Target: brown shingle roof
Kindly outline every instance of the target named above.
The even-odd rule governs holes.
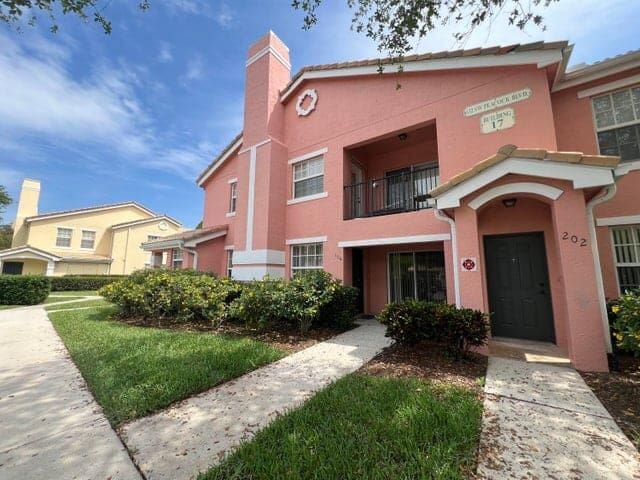
[[[569,163],[613,168],[617,166],[620,160],[619,156],[593,155],[586,155],[580,152],[564,152],[550,151],[543,149],[533,149],[519,148],[514,145],[505,145],[498,150],[498,153],[478,163],[471,168],[453,177],[446,182],[431,190],[429,194],[433,197],[439,196],[452,188],[473,177],[492,166],[511,158],[520,158],[535,159],[541,161],[548,161]]]
[[[438,59],[488,55],[503,55],[511,53],[535,50],[553,50],[566,48],[568,45],[568,41],[546,42],[538,41],[525,44],[516,44],[505,46],[497,46],[482,48],[476,48],[464,50],[430,52],[426,53],[409,55],[403,58],[401,64],[419,61]],[[286,92],[305,72],[325,70],[332,70],[356,67],[371,66],[381,66],[390,65],[396,63],[396,59],[384,58],[374,58],[328,64],[323,64],[304,66],[293,76],[288,84],[282,91]]]

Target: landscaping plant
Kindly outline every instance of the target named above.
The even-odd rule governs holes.
[[[429,341],[444,344],[453,355],[457,358],[463,355],[470,347],[483,345],[487,340],[489,329],[487,317],[484,313],[477,310],[462,308],[439,302],[431,302],[419,300],[408,300],[403,302],[387,304],[378,316],[380,322],[387,327],[386,335],[400,343],[413,344],[423,341]]]
[[[220,278],[187,270],[152,269],[138,271],[126,278],[103,287],[99,292],[104,298],[118,307],[120,316],[162,321],[164,319],[181,322],[206,320],[213,321],[220,321],[225,318],[228,302],[239,294],[240,287],[238,283],[226,278]]]
[[[54,277],[51,278],[51,291],[78,291],[95,290],[119,280],[127,277],[123,275],[64,275],[66,276]]]
[[[34,275],[0,275],[0,305],[34,305],[44,302],[51,290],[51,283],[49,277]]]
[[[612,327],[613,335],[616,341],[616,345],[620,350],[630,352],[637,356],[640,356],[640,289],[631,291],[627,291],[616,301],[610,304],[609,309],[611,313],[610,318],[613,317]]]

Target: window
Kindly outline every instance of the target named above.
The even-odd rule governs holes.
[[[173,269],[181,269],[183,264],[183,251],[179,249],[174,249],[172,253],[172,265]]]
[[[436,301],[446,301],[446,282],[443,251],[431,251],[429,252],[406,252],[390,253],[389,258],[389,298],[391,302],[400,302],[406,299],[414,299]]]
[[[300,198],[321,193],[324,191],[323,156],[313,158],[299,162],[294,164],[293,177],[293,198]]]
[[[56,243],[56,247],[60,247],[69,248],[71,247],[72,232],[72,228],[64,228],[58,227],[57,230]]]
[[[629,160],[640,159],[640,85],[632,88],[618,91],[595,97],[592,100],[594,116],[600,153],[604,155],[619,155],[622,160]]]
[[[629,226],[613,228],[612,232],[615,255],[616,267],[619,285],[621,293],[633,289],[640,287],[640,225]]]
[[[232,182],[234,183],[230,183],[230,196],[229,213],[235,213],[236,211],[237,195],[237,182]]]
[[[81,243],[80,247],[84,249],[94,249],[95,243],[96,232],[91,230],[82,230]]]
[[[315,269],[322,269],[323,265],[323,243],[310,243],[308,244],[292,245],[292,260],[291,264],[292,276],[294,276],[301,271]]]
[[[227,277],[232,278],[233,257],[233,250],[228,250],[227,257]]]
[[[150,252],[148,261],[146,263],[147,266],[151,266],[155,268],[159,267],[162,263],[162,259],[161,255],[157,255],[153,252]],[[158,240],[161,236],[153,235],[147,235],[147,242]]]

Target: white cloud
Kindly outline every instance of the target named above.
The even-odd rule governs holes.
[[[221,3],[219,10],[215,16],[216,21],[220,26],[225,28],[230,26],[234,19],[234,14],[230,7],[225,3]]]
[[[160,63],[170,63],[173,59],[173,55],[171,49],[169,45],[165,43],[163,43],[160,49],[160,51],[157,58]]]
[[[192,81],[201,79],[204,75],[204,61],[200,55],[194,55],[187,63],[186,69],[184,73],[180,78],[181,83],[185,86]]]

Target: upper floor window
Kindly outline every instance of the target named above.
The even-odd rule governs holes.
[[[618,281],[621,293],[633,289],[640,287],[640,225],[632,225],[623,227],[613,228],[612,232]]]
[[[324,160],[322,155],[317,157],[301,161],[294,164],[293,168],[293,198],[300,198],[322,193],[324,190]]]
[[[317,242],[318,243],[313,243],[294,245],[292,246],[291,257],[291,264],[292,276],[296,275],[297,272],[313,269],[323,269],[323,243]]]
[[[182,268],[183,262],[183,251],[179,249],[174,249],[172,253],[172,266],[174,269],[178,269]]]
[[[230,186],[230,194],[229,213],[235,213],[236,211],[237,197],[237,182],[233,182],[229,184]]]
[[[95,243],[96,232],[92,230],[82,230],[81,243],[81,248],[86,249],[94,249]]]
[[[638,86],[598,96],[593,98],[592,102],[600,153],[604,155],[619,155],[622,160],[629,160],[640,159],[640,86]]]
[[[72,233],[73,232],[71,228],[58,227],[57,229],[56,244],[54,244],[58,247],[62,247],[67,248],[71,247]]]

